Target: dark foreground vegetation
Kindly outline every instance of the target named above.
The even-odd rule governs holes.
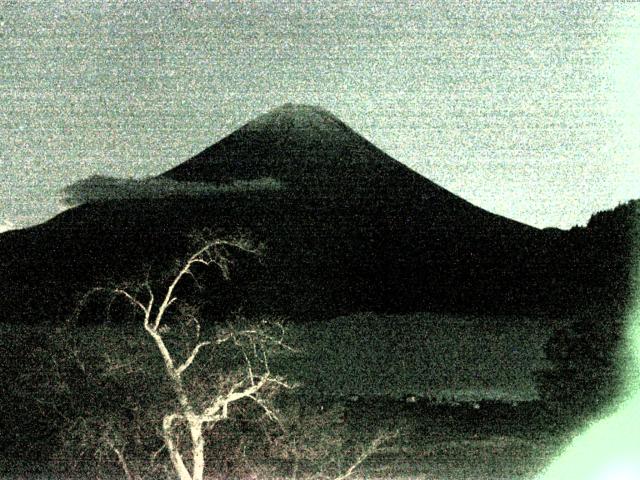
[[[526,478],[546,464],[584,420],[550,408],[544,402],[476,402],[440,405],[423,398],[409,399],[384,397],[356,398],[321,398],[307,395],[303,385],[274,399],[281,422],[268,419],[257,405],[251,402],[234,406],[230,418],[207,433],[207,478],[309,478],[320,473],[333,479],[346,470],[380,432],[399,432],[367,457],[356,473],[382,477],[469,478]],[[1,396],[0,439],[0,477],[41,477],[125,478],[114,447],[125,455],[130,469],[147,478],[173,478],[157,421],[171,403],[171,393],[162,376],[160,360],[137,324],[72,327],[47,325],[4,328],[0,337],[2,385],[7,385]],[[238,360],[230,350],[227,356],[201,364],[197,376],[230,368]]]

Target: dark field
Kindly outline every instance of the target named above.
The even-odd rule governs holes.
[[[351,442],[370,437],[373,432],[382,430],[399,432],[397,437],[389,441],[367,460],[356,474],[355,478],[480,479],[531,479],[545,467],[570,439],[578,424],[563,420],[548,410],[540,402],[524,402],[516,405],[498,402],[463,403],[459,405],[435,405],[424,402],[408,403],[381,398],[345,401],[346,409],[345,422],[348,427]],[[352,457],[356,456],[359,449],[353,448]],[[329,403],[323,408],[331,408]]]
[[[539,362],[539,347],[546,336],[534,327],[538,322],[481,327],[480,320],[434,318],[429,322],[426,314],[403,317],[362,316],[333,321],[326,325],[291,326],[291,334],[301,352],[290,358],[275,358],[274,368],[283,367],[287,376],[304,383],[280,402],[284,416],[300,420],[296,427],[312,444],[317,438],[332,445],[319,447],[324,454],[304,454],[297,459],[308,473],[347,467],[379,431],[399,433],[368,458],[353,475],[363,478],[488,479],[530,479],[562,446],[579,424],[565,421],[535,400],[522,401],[526,394],[516,390],[504,398],[489,398],[497,389],[489,383],[491,371],[473,375],[473,355],[481,366],[535,338],[539,343],[529,353]],[[164,393],[157,372],[157,353],[147,344],[141,328],[136,324],[109,325],[54,328],[50,326],[4,326],[0,340],[3,380],[0,473],[3,477],[66,477],[68,462],[96,468],[82,475],[123,477],[112,457],[99,446],[99,436],[82,434],[80,426],[94,425],[94,430],[104,430],[104,424],[91,420],[112,418],[126,427],[131,410],[151,411],[162,405]],[[449,323],[449,332],[472,331],[464,349],[432,352],[432,363],[438,353],[442,362],[458,360],[458,396],[455,390],[442,391],[442,382],[411,393],[417,396],[415,403],[407,403],[392,376],[413,379],[416,372],[398,371],[396,363],[371,362],[371,352],[386,354],[403,349],[405,360],[417,352],[420,338],[430,337],[433,343],[444,337]],[[252,440],[248,459],[263,477],[293,477],[292,456],[261,444],[269,443],[274,426],[245,428],[248,424],[229,422],[221,441],[214,433],[208,440],[211,458],[230,455],[229,438]],[[357,325],[366,328],[368,338],[387,338],[355,363],[346,357],[337,366],[330,360],[351,353],[367,341],[354,337]],[[493,375],[501,382],[528,369],[502,361]],[[392,386],[388,394],[362,394],[373,385],[381,387]],[[320,393],[317,385],[329,385],[333,377],[335,389]],[[336,371],[345,376],[348,364],[355,374],[350,378],[336,378]],[[528,386],[532,379],[515,376],[515,384]],[[225,362],[211,361],[201,367],[220,368]],[[357,392],[344,391],[344,385],[361,385]],[[490,348],[481,349],[489,337],[496,339]],[[391,320],[395,320],[396,337],[382,330],[393,330]],[[478,384],[465,385],[464,379],[480,379]],[[251,469],[235,475],[244,477],[254,473]],[[362,376],[362,368],[369,363],[370,372]],[[424,349],[422,359],[429,359],[429,349]],[[378,372],[383,381],[368,378]],[[444,371],[453,372],[456,366],[448,365]],[[152,438],[156,428],[152,425],[149,431]],[[304,422],[317,422],[311,428]],[[78,369],[79,360],[86,372]],[[316,377],[316,385],[307,384]]]

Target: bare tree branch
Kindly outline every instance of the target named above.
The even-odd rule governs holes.
[[[177,414],[171,414],[164,417],[163,424],[164,440],[170,455],[171,460],[176,472],[181,480],[192,480],[192,477],[187,468],[179,451],[179,450],[174,442],[174,437],[173,433],[175,420],[179,419],[181,416]]]
[[[130,294],[126,291],[122,289],[115,289],[113,293],[124,296],[131,304],[139,308],[146,314],[144,315],[148,314],[148,308],[137,299]]]
[[[397,433],[381,433],[370,443],[344,473],[333,479],[334,480],[345,480],[350,477],[361,464],[379,449],[382,444],[397,436]]]
[[[108,444],[110,448],[114,451],[118,459],[118,461],[124,473],[127,480],[135,480],[136,478],[132,473],[124,456],[123,451],[115,446],[113,442],[109,441]]]
[[[201,348],[208,345],[212,345],[210,341],[204,341],[206,342],[201,342],[195,346],[190,355],[185,362],[176,369],[176,375],[180,375],[192,364]]]
[[[295,350],[284,342],[284,328],[280,322],[263,323],[257,327],[237,328],[230,324],[212,340],[200,341],[200,325],[197,308],[181,303],[178,315],[188,325],[193,324],[195,329],[195,344],[181,363],[175,359],[165,340],[167,317],[171,308],[179,300],[176,291],[186,277],[191,277],[199,288],[194,268],[216,266],[224,279],[229,279],[231,266],[230,251],[237,250],[252,254],[260,254],[260,247],[254,247],[247,239],[239,238],[229,240],[221,239],[207,240],[184,262],[180,264],[160,296],[154,290],[148,277],[141,287],[146,290],[147,300],[143,301],[135,293],[138,289],[122,286],[111,291],[113,295],[122,297],[144,314],[143,327],[154,343],[164,363],[164,370],[178,402],[176,409],[164,416],[162,424],[162,436],[174,470],[180,480],[203,480],[205,463],[203,430],[220,421],[228,418],[230,405],[246,399],[256,403],[271,420],[278,421],[276,413],[263,396],[277,388],[293,388],[283,379],[271,375],[267,352],[273,349]],[[232,341],[244,358],[245,368],[235,382],[227,383],[228,377],[221,382],[228,387],[219,389],[208,402],[202,404],[193,390],[193,386],[183,382],[182,375],[192,366],[204,347],[211,346],[211,354],[215,353],[215,347]],[[128,480],[136,479],[125,460],[122,449],[116,448],[112,442],[111,448],[115,452]],[[185,451],[179,441],[181,432],[188,432],[191,440],[189,450]],[[156,306],[156,294],[160,300]]]

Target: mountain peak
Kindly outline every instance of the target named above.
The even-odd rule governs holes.
[[[318,106],[303,104],[286,103],[269,111],[257,117],[246,124],[243,128],[245,130],[265,130],[277,131],[288,130],[301,130],[304,135],[316,135],[321,132],[325,134],[332,132],[350,130],[347,126],[342,123],[337,117],[328,111]]]
[[[293,115],[317,115],[334,116],[330,112],[322,107],[316,105],[308,104],[286,103],[273,109],[265,115],[267,115],[270,113],[279,113]]]
[[[220,183],[239,180],[250,180],[267,177],[279,180],[290,185],[320,186],[332,183],[345,183],[368,184],[372,181],[384,182],[383,177],[389,177],[392,173],[403,176],[415,174],[377,148],[327,110],[314,105],[286,103],[258,116],[228,136],[163,175],[178,180]]]

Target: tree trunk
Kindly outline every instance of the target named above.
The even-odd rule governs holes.
[[[203,480],[204,466],[204,439],[202,433],[202,420],[196,416],[190,419],[189,418],[190,435],[191,433],[192,451],[193,459],[192,480]]]
[[[163,429],[165,444],[169,452],[171,461],[180,480],[193,480],[193,479],[185,465],[181,455],[173,439],[174,432],[173,425],[174,415],[169,415],[164,418],[163,425]]]

